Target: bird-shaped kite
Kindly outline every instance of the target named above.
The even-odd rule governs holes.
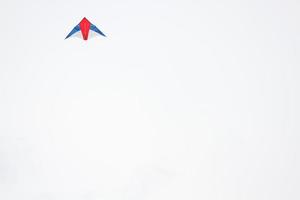
[[[86,18],[84,17],[79,24],[75,26],[71,32],[69,33],[65,39],[66,39],[74,35],[75,35],[79,36],[75,33],[79,33],[80,30],[82,35],[78,35],[83,38],[83,40],[88,40],[89,36],[91,33],[95,33],[103,36],[106,37],[104,33],[102,32],[93,24]],[[91,29],[91,32],[90,31]]]

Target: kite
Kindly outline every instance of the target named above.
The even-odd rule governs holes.
[[[88,39],[90,36],[95,34],[95,33],[103,36],[106,37],[106,35],[102,32],[93,24],[86,18],[84,17],[79,24],[75,26],[71,32],[67,35],[65,39],[66,39],[74,35],[75,36],[82,38],[84,39],[82,40],[88,40]],[[80,33],[81,31],[81,34],[77,34]]]

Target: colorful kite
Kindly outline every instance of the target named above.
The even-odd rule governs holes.
[[[74,35],[75,36],[82,38],[85,40],[88,40],[89,37],[95,34],[95,33],[103,36],[106,37],[98,28],[87,19],[84,17],[79,24],[75,26],[71,32],[69,33],[65,39],[66,39]],[[91,29],[91,33],[90,31]],[[81,35],[80,33],[81,31]]]

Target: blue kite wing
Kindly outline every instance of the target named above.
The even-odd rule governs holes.
[[[95,32],[105,37],[106,37],[106,35],[98,29],[95,25],[91,24],[90,29]]]
[[[79,31],[80,31],[80,27],[78,24],[77,27],[76,25],[70,33],[69,33],[65,39],[69,38],[71,36]]]

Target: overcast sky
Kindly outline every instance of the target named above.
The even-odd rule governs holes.
[[[300,4],[299,0],[150,0],[146,1],[130,0],[81,1],[77,0],[28,0],[24,1],[10,0],[0,0],[0,199],[7,200],[174,200],[300,200],[300,174],[300,104],[300,22]],[[63,39],[84,16],[106,34],[106,38],[100,36],[86,41],[76,38]]]

